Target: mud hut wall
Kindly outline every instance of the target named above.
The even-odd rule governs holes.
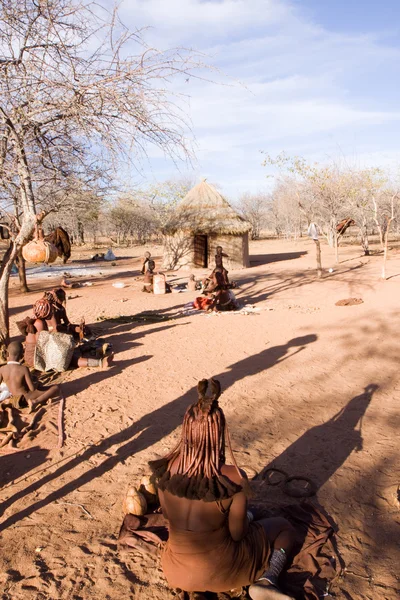
[[[228,270],[244,268],[249,266],[248,235],[210,234],[208,237],[208,257],[209,267],[212,268],[215,266],[215,256],[217,246],[222,246],[223,252],[230,257],[223,259],[224,264]]]
[[[183,231],[179,231],[174,234],[166,235],[164,239],[164,250],[162,266],[163,269],[170,270],[177,269],[181,267],[190,266],[193,264],[194,256],[194,238],[192,234]]]
[[[249,251],[249,233],[245,233],[242,237],[243,257],[243,267],[245,268],[249,268],[250,266]]]

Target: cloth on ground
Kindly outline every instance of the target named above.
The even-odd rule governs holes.
[[[116,259],[116,257],[112,250],[113,249],[108,249],[104,256],[104,260],[108,261],[112,261]]]
[[[286,506],[275,512],[273,516],[282,516],[288,519],[295,527],[297,533],[296,537],[295,554],[287,569],[280,577],[280,584],[284,592],[294,594],[297,600],[319,600],[326,592],[330,583],[337,577],[340,571],[340,559],[332,541],[334,530],[327,517],[321,509],[309,502],[302,502],[301,504]],[[119,548],[123,550],[142,553],[153,556],[160,557],[160,549],[165,545],[165,541],[168,537],[167,523],[162,514],[154,514],[141,517],[126,514],[119,536]],[[219,595],[208,593],[200,595],[208,600],[215,600]],[[189,594],[184,594],[180,597],[184,600],[189,599]],[[128,536],[129,543],[124,542]],[[229,591],[225,597],[229,598]]]
[[[194,308],[198,310],[207,310],[207,309],[212,303],[212,299],[203,297],[197,297],[193,303]]]
[[[0,402],[7,399],[11,397],[11,393],[8,388],[5,382],[2,382],[0,385]]]

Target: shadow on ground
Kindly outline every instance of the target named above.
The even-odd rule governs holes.
[[[16,501],[31,493],[35,492],[48,483],[56,480],[78,466],[85,463],[94,456],[108,456],[105,460],[95,467],[86,471],[76,478],[50,493],[38,501],[9,517],[0,524],[0,532],[42,508],[101,476],[129,457],[155,444],[175,430],[181,423],[187,407],[196,400],[198,388],[194,387],[178,398],[144,416],[135,423],[124,430],[116,433],[98,443],[91,446],[55,470],[16,493],[0,505],[0,509],[2,513]],[[234,382],[265,370],[305,349],[306,345],[317,340],[317,336],[312,334],[291,340],[286,344],[266,349],[260,353],[233,364],[229,367],[229,372],[214,376],[220,379],[224,390],[230,387]],[[72,382],[72,385],[83,385],[83,381]],[[290,353],[291,348],[297,348],[294,352]],[[98,378],[103,377],[100,372]]]
[[[256,266],[268,264],[282,261],[291,260],[297,259],[303,256],[308,254],[308,251],[297,251],[299,252],[280,253],[272,254],[268,254],[250,255],[249,259],[251,266]]]

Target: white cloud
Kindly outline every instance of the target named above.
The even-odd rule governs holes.
[[[122,4],[123,20],[132,28],[150,25],[151,29],[145,34],[148,42],[159,47],[187,45],[208,53],[211,61],[227,75],[222,81],[225,85],[217,85],[191,78],[188,84],[182,76],[174,84],[174,91],[190,95],[188,107],[198,145],[196,174],[208,175],[236,194],[246,185],[255,190],[265,185],[265,173],[260,165],[262,148],[272,153],[284,150],[322,159],[336,148],[347,148],[353,144],[352,150],[363,155],[366,144],[371,155],[384,161],[385,140],[399,130],[400,111],[386,108],[374,87],[373,78],[389,70],[391,80],[398,78],[400,49],[386,44],[377,32],[360,35],[341,34],[329,31],[310,21],[286,0],[125,0]],[[173,173],[174,165],[163,162],[159,151],[150,149],[149,154],[153,172],[158,179]],[[358,90],[357,81],[364,85],[362,94]],[[388,133],[376,136],[384,127]]]

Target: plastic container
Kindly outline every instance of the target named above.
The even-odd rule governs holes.
[[[166,292],[166,282],[165,275],[163,274],[155,274],[153,278],[153,288],[154,294],[158,295],[165,294]]]

